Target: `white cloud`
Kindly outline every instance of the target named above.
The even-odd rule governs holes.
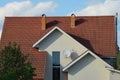
[[[57,4],[52,1],[44,2],[40,2],[36,4],[34,4],[29,0],[25,0],[21,2],[15,2],[17,1],[9,3],[8,3],[5,5],[1,7],[0,8],[0,28],[1,29],[3,22],[5,16],[33,16],[40,15],[44,13],[53,13],[55,10],[57,6]],[[0,34],[1,34],[1,30],[0,30]]]
[[[54,12],[57,5],[57,4],[52,1],[46,2],[38,2],[40,3],[33,5],[35,4],[31,4],[33,3],[29,0],[26,0],[22,2],[13,2],[9,3],[2,7],[0,7],[0,20],[3,20],[4,16],[29,16],[40,15],[44,13],[49,13]]]
[[[82,16],[86,15],[88,16],[91,15],[95,16],[96,15],[115,15],[116,12],[120,13],[120,0],[105,0],[105,2],[103,3],[98,3],[93,5],[89,5],[85,8],[84,9],[71,12],[72,13],[76,13],[74,14]],[[119,15],[120,17],[120,14]]]
[[[29,10],[28,10],[24,13],[22,14],[25,15],[41,15],[39,14],[43,13],[41,14],[49,12],[54,12],[57,5],[55,3],[51,2],[48,2],[44,3],[39,3],[35,6],[34,7],[32,6],[29,7],[33,7]]]
[[[93,5],[103,3],[101,1],[103,0],[91,0],[85,4],[89,5]]]

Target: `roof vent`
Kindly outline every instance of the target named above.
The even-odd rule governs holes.
[[[46,15],[44,14],[42,14],[42,19],[41,21],[42,27],[41,26],[42,30],[45,30],[46,28]]]
[[[75,28],[75,14],[71,14],[71,28]]]

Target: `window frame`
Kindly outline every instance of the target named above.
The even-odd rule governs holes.
[[[52,68],[53,80],[60,80],[60,55],[60,51],[52,51]],[[53,60],[54,60],[53,57],[54,59],[53,55],[55,54],[59,54],[59,58],[56,58],[59,59],[58,63],[59,61],[59,64],[58,65],[54,65]],[[56,60],[57,59],[55,59],[55,60]],[[56,71],[57,71],[57,72],[56,73]],[[57,76],[57,77],[56,78],[56,76]]]

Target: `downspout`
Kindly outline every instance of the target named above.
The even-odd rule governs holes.
[[[117,42],[118,44],[118,39],[117,41],[118,37],[117,39],[118,34],[117,36],[118,31],[117,33],[118,28],[117,30],[118,20],[118,13],[116,13],[115,18],[115,25],[116,37],[116,52],[117,54],[119,50],[118,46]]]
[[[118,43],[117,36],[117,27],[118,21],[117,23],[118,13],[116,13],[115,18],[115,33],[116,31],[115,35],[116,43],[115,41],[116,45],[116,53],[114,62],[114,66],[117,70],[118,66],[118,59],[117,61],[118,58],[117,57],[119,49],[118,46],[117,41]]]

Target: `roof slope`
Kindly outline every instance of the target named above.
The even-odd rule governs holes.
[[[34,76],[34,79],[42,79],[40,80],[44,79],[45,70],[46,62],[46,54],[48,53],[44,52],[39,53],[37,49],[36,51],[38,53],[34,54],[30,54],[30,55],[29,59],[32,64],[32,67],[35,68],[36,68],[35,73],[37,76]]]
[[[49,31],[53,28],[53,27],[58,26],[64,31],[75,39],[89,49],[95,53],[102,56],[115,56],[116,51],[115,34],[115,27],[114,16],[81,16],[77,16],[76,19],[76,26],[75,28],[71,28],[70,25],[70,17],[47,17],[47,28],[46,30],[42,30],[41,27],[41,18],[43,17],[6,17],[5,20],[2,34],[0,44],[0,49],[10,42],[15,42],[20,45],[21,45],[21,49],[23,53],[28,54],[28,53],[32,53],[33,56],[30,57],[31,62],[32,60],[33,66],[34,67],[38,69],[35,71],[38,75],[34,78],[40,78],[40,79],[44,78],[44,74],[46,59],[46,54],[42,54],[47,52],[38,52],[38,50],[33,48],[33,44],[39,40],[41,38]],[[43,64],[40,64],[41,63]],[[39,64],[41,65],[38,65]]]
[[[92,51],[97,54],[103,56],[115,56],[116,50],[116,46],[115,29],[115,25],[114,16],[77,16],[76,19],[76,26],[75,28],[71,28],[70,25],[70,17],[46,17],[47,21],[47,29],[45,30],[41,30],[41,17],[6,17],[5,19],[3,31],[1,39],[1,44],[0,42],[1,47],[2,47],[8,43],[9,41],[14,42],[16,42],[21,45],[22,51],[25,53],[30,53],[32,52],[32,48],[31,46],[42,37],[49,31],[53,28],[53,27],[58,26],[63,30],[74,38],[79,42]]]

